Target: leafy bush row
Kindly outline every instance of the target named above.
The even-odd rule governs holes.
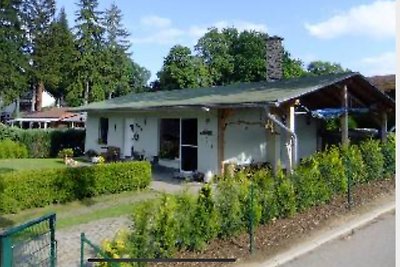
[[[14,213],[21,210],[37,207],[41,207],[55,203],[63,203],[104,194],[111,194],[126,191],[138,190],[147,187],[151,180],[151,168],[148,162],[137,162],[115,163],[84,167],[19,171],[11,172],[0,175],[0,208],[1,213]]]
[[[84,150],[85,134],[85,130],[75,129],[60,130],[54,129],[22,129],[14,127],[10,127],[0,124],[0,140],[9,139],[22,144],[25,145],[28,150],[28,156],[34,158],[41,158],[56,157],[58,152],[59,151],[65,148],[73,148],[75,157],[83,154]]]
[[[20,158],[26,158],[28,155],[28,151],[26,147],[22,144],[13,141],[9,139],[5,139],[0,141],[0,159]]]
[[[391,136],[386,144],[382,144],[378,141],[372,140],[367,141],[358,146],[353,145],[346,148],[333,147],[324,152],[318,153],[303,161],[292,175],[284,175],[281,169],[275,176],[266,169],[250,173],[251,181],[247,172],[238,172],[234,178],[221,177],[215,189],[209,185],[205,185],[196,196],[185,193],[173,196],[165,195],[160,199],[138,204],[133,214],[133,230],[127,234],[125,239],[105,242],[103,247],[111,257],[126,256],[138,258],[170,257],[178,250],[184,249],[197,250],[204,248],[209,241],[215,238],[229,238],[248,229],[250,218],[257,224],[265,224],[276,218],[283,218],[291,216],[313,206],[329,202],[334,195],[346,192],[348,180],[355,184],[359,184],[394,175],[394,140]],[[124,243],[124,249],[118,249],[118,242]],[[366,172],[370,172],[381,176],[371,175]],[[250,190],[254,190],[251,198]]]

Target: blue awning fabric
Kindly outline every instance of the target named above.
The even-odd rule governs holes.
[[[311,111],[311,113],[312,117],[327,120],[337,118],[341,116],[345,113],[345,109],[343,108],[326,108],[324,109],[319,109]],[[359,114],[366,113],[368,112],[368,108],[349,108],[348,110],[349,114]]]

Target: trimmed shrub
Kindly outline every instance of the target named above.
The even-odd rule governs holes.
[[[197,250],[201,250],[206,244],[210,240],[216,238],[218,234],[220,229],[219,224],[219,218],[211,193],[211,189],[210,185],[205,185],[200,190],[194,210],[192,214],[191,220],[190,224],[192,228],[190,232],[192,240],[189,248]]]
[[[383,175],[384,159],[379,141],[370,139],[371,140],[364,141],[360,144],[360,148],[364,163],[365,163],[366,175],[366,181],[381,179]]]
[[[157,205],[159,205],[159,200],[151,200],[143,202],[139,203],[135,206],[132,218],[133,222],[133,226],[130,234],[128,237],[128,247],[127,251],[130,257],[135,258],[155,258],[154,235],[153,230],[155,227],[155,214],[157,210]],[[146,263],[137,263],[137,266],[146,266]]]
[[[389,136],[388,134],[387,142],[383,143],[382,146],[382,152],[384,159],[384,168],[383,173],[384,177],[391,177],[395,174],[396,164],[396,153],[395,148],[396,150],[395,143],[395,136],[394,134],[390,134]]]
[[[245,203],[243,203],[248,189],[245,181],[240,181],[243,177],[243,173],[239,172],[235,177],[231,178],[226,177],[221,179],[217,186],[218,192],[216,199],[216,204],[218,211],[220,215],[220,224],[221,228],[220,235],[222,237],[227,237],[235,234],[239,232],[244,228],[246,224],[245,219]]]
[[[293,184],[283,173],[284,172],[280,169],[277,174],[275,178],[276,178],[276,182],[275,191],[277,201],[278,213],[281,218],[293,216],[296,212],[296,197]]]
[[[267,170],[259,170],[254,173],[253,180],[257,189],[258,202],[261,209],[260,219],[260,223],[264,224],[277,217],[278,217],[278,208],[276,199],[275,188],[275,182],[273,177],[271,173]]]
[[[333,145],[329,150],[324,153],[317,153],[316,156],[318,166],[321,177],[325,182],[327,189],[329,193],[321,197],[321,201],[324,202],[330,199],[333,193],[345,192],[347,187],[347,181],[345,172],[345,168],[342,161],[339,148]]]
[[[28,150],[28,156],[34,158],[39,158],[56,157],[59,151],[65,148],[69,148],[73,149],[75,156],[83,155],[85,139],[85,130],[77,129],[57,130],[59,129],[22,129],[14,127],[10,127],[0,124],[0,140],[9,139],[25,145]]]
[[[151,168],[149,162],[138,162],[116,163],[85,167],[54,169],[50,169],[19,171],[5,173],[0,175],[0,181],[3,185],[3,192],[0,193],[0,211],[4,213],[13,213],[25,209],[37,207],[42,207],[54,203],[63,203],[74,200],[86,198],[103,194],[111,194],[126,191],[130,191],[145,188],[150,184],[151,178]]]
[[[22,144],[13,141],[9,139],[5,139],[5,140],[0,141],[0,159],[22,158],[26,158],[28,156],[28,152],[26,147]]]
[[[365,182],[366,178],[366,173],[365,166],[361,152],[358,146],[354,145],[353,145],[346,147],[342,148],[341,152],[341,156],[345,171],[346,178],[351,181],[351,183],[355,184],[359,184]]]
[[[324,202],[329,194],[329,190],[321,178],[321,174],[317,163],[315,158],[311,157],[300,165],[295,172],[291,177],[294,184],[296,196],[297,206],[298,210],[304,210],[314,205]]]
[[[193,194],[189,194],[186,190],[180,194],[176,195],[176,202],[177,206],[176,211],[176,215],[175,213],[177,224],[177,244],[178,248],[183,249],[181,248],[191,247],[196,240],[196,235],[192,232],[195,232],[192,222],[195,217],[194,213],[196,205],[196,198]]]

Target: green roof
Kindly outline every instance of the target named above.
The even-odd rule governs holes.
[[[349,72],[340,74],[320,76],[314,76],[281,80],[277,81],[267,81],[247,83],[242,83],[204,88],[196,88],[140,93],[134,93],[104,101],[91,103],[87,105],[71,109],[77,111],[115,110],[122,109],[133,109],[138,110],[142,109],[168,107],[181,106],[217,106],[243,104],[266,103],[281,103],[301,96],[342,81],[355,76],[364,77],[357,73]]]

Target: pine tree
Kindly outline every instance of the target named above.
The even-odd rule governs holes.
[[[66,14],[64,8],[61,8],[60,12],[55,22],[53,22],[50,28],[50,32],[47,44],[50,55],[49,55],[53,60],[52,66],[54,75],[52,80],[48,82],[47,86],[49,91],[59,100],[63,99],[66,93],[66,88],[73,82],[73,74],[72,70],[76,59],[78,55],[78,52],[75,47],[74,37],[69,28]]]
[[[104,28],[102,27],[100,19],[102,13],[97,10],[98,4],[97,0],[80,0],[78,4],[79,10],[76,14],[77,16],[76,21],[75,19],[77,32],[76,37],[77,46],[79,53],[78,59],[74,67],[74,81],[68,88],[67,100],[72,105],[78,105],[83,104],[81,100],[83,96],[83,103],[86,104],[89,102],[103,100],[105,96],[104,91],[104,80],[102,76],[105,60],[104,61],[103,40]]]
[[[32,86],[36,96],[36,102],[35,109],[40,110],[42,103],[41,97],[46,83],[51,83],[55,79],[55,75],[53,66],[54,60],[49,52],[47,44],[49,39],[50,31],[50,27],[54,19],[56,9],[55,0],[25,0],[23,4],[23,14],[28,42],[26,48],[30,56],[31,68],[31,72],[30,74]]]
[[[122,17],[121,10],[113,3],[110,8],[106,10],[104,20],[104,26],[106,30],[106,45],[105,54],[106,62],[104,71],[104,75],[106,78],[106,93],[108,97],[124,95],[132,90],[129,83],[130,82],[131,62],[128,52],[130,45],[128,38],[129,34],[122,24]]]
[[[20,15],[21,1],[17,0],[2,0],[0,3],[0,96],[4,105],[12,101],[21,94],[21,92],[27,89],[27,76],[28,60],[23,51],[23,47],[26,40],[21,25]]]

